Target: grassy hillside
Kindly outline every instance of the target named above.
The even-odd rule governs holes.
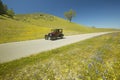
[[[0,16],[0,43],[3,43],[17,41],[27,40],[43,38],[46,33],[50,32],[50,29],[53,28],[63,28],[64,30],[64,34],[66,35],[70,35],[83,33],[94,32],[105,31],[109,31],[112,29],[102,29],[92,28],[81,25],[79,25],[75,23],[71,23],[61,18],[54,16],[46,14],[26,14],[22,15],[17,15],[13,18],[15,19],[11,19],[6,16]]]
[[[3,80],[120,80],[120,37],[120,33],[112,33],[110,34],[109,34],[101,36],[91,39],[73,44],[49,51],[45,52],[42,53],[37,55],[33,55],[29,57],[20,59],[21,60],[16,60],[11,62],[0,64],[0,79]]]

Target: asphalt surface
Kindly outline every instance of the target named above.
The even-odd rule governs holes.
[[[75,35],[69,36],[65,36],[64,39],[54,40],[55,41],[41,39],[35,40],[24,41],[18,42],[14,42],[10,43],[0,44],[0,63],[2,63],[10,61],[24,57],[30,56],[30,55],[39,53],[45,51],[57,48],[63,46],[73,43],[84,40],[95,37],[96,36],[97,36],[101,35],[106,34],[111,32],[101,32],[97,33],[93,33],[85,34]]]

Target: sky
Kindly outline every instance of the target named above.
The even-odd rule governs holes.
[[[120,30],[120,0],[2,0],[3,3],[7,5],[9,9],[12,8],[16,14],[21,14],[34,13],[38,13],[38,12],[50,14],[63,18],[64,18],[64,12],[69,11],[71,9],[75,11],[77,16],[73,17],[72,22],[73,22],[84,25],[92,27],[92,26],[102,28],[119,28]]]

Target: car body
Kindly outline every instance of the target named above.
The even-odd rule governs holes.
[[[62,39],[64,35],[63,33],[63,29],[51,29],[51,32],[46,35],[45,36],[45,40],[57,40],[55,39],[61,38]]]

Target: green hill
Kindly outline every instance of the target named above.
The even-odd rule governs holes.
[[[14,19],[12,19],[6,16],[0,16],[0,43],[12,42],[17,41],[29,40],[36,39],[44,38],[44,35],[48,33],[48,31],[49,33],[51,28],[60,28],[64,29],[64,34],[67,35],[71,35],[83,33],[96,32],[105,31],[109,31],[113,29],[103,29],[93,28],[81,25],[75,23],[71,23],[66,20],[63,19],[52,15],[39,13],[40,14],[20,14],[15,16]]]

